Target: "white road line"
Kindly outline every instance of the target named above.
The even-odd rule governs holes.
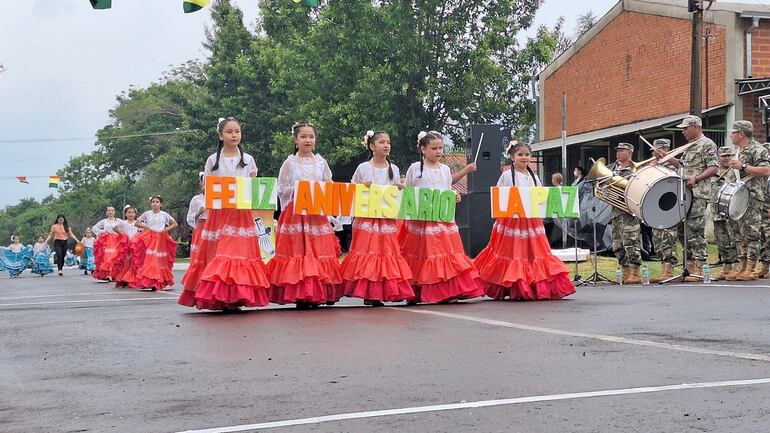
[[[676,344],[634,339],[607,335],[584,333],[526,325],[509,322],[487,319],[464,315],[425,310],[387,307],[400,311],[418,314],[424,314],[475,322],[490,325],[537,332],[564,336],[585,338],[617,343],[651,347],[687,352],[728,357],[770,362],[770,356],[761,354],[714,350]]]
[[[347,413],[281,421],[184,431],[178,433],[231,433],[312,424],[335,421],[381,417],[397,415],[488,407],[550,401],[648,393],[682,390],[770,384],[770,378],[756,379],[712,382],[632,388],[598,391],[525,397],[446,404],[360,412]]]
[[[0,297],[0,302],[5,301],[25,299],[47,298],[50,297],[66,297],[89,296],[114,295],[125,295],[132,292],[126,291],[118,291],[114,292],[93,292],[73,293],[51,294],[30,296],[10,297]]]
[[[688,284],[660,285],[663,286],[682,288],[693,288],[716,287],[720,287],[743,288],[770,288],[770,285],[765,285],[753,284],[749,285],[745,284],[728,284],[708,283],[707,285],[703,286]],[[656,283],[651,286],[658,286]]]
[[[140,301],[151,300],[155,301],[160,300],[175,300],[175,297],[145,297],[141,298],[131,298],[109,299],[100,299],[78,300],[57,301],[39,302],[17,303],[0,304],[0,307],[21,306],[50,305],[58,304],[89,303],[119,302],[126,301]]]

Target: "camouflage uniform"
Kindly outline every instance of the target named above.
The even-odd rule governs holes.
[[[641,230],[639,221],[634,215],[620,210],[613,206],[612,211],[612,249],[621,267],[628,267],[634,265],[638,266],[642,264],[641,253]],[[627,178],[632,172],[631,167],[621,168],[616,162],[613,171],[614,175]],[[633,146],[626,143],[620,143],[617,148],[629,148],[633,153]]]
[[[708,178],[698,183],[692,190],[692,205],[683,223],[678,226],[678,239],[684,244],[684,236],[683,225],[687,224],[688,240],[688,250],[685,254],[685,260],[706,261],[708,257],[705,234],[706,216],[706,209],[712,193],[712,179]],[[684,153],[681,160],[684,164],[684,172],[685,180],[690,177],[698,175],[709,167],[718,166],[717,159],[717,149],[715,143],[710,139],[702,135],[698,138],[693,140],[694,144]]]
[[[676,249],[677,231],[677,226],[667,229],[653,229],[653,241],[655,250],[661,257],[661,261],[675,266],[677,263]],[[663,149],[667,151],[670,149],[670,140],[666,139],[656,139],[653,143],[654,148]],[[676,171],[675,165],[668,161],[661,164],[654,162],[651,164],[658,165]]]
[[[760,247],[760,233],[762,222],[762,208],[764,200],[766,177],[754,177],[745,182],[750,192],[750,199],[746,213],[737,223],[739,231],[738,248],[739,260],[747,260],[755,262],[759,259]],[[743,164],[756,167],[765,167],[770,166],[770,153],[760,143],[752,139],[746,147],[738,152],[738,158]]]
[[[725,216],[721,216],[715,209],[714,216],[714,232],[716,245],[718,249],[721,262],[725,264],[738,263],[737,240],[738,229],[736,222]],[[721,179],[717,178],[713,183],[713,203],[717,204],[719,189],[726,183],[734,180],[734,169],[719,169],[718,176],[722,176],[726,171],[727,173]],[[720,150],[720,156],[723,152],[732,156],[732,149],[728,147],[722,147]]]
[[[770,210],[770,179],[765,184],[765,188],[764,192],[765,194],[761,214],[761,240],[760,261],[764,263],[770,263],[770,218],[769,214]],[[764,143],[763,145],[768,152],[770,152],[770,143]]]

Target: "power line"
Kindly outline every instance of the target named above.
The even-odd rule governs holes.
[[[97,137],[93,136],[91,137],[63,138],[50,138],[28,139],[14,139],[0,140],[0,144],[23,143],[57,142],[66,141],[83,141],[96,139]],[[121,135],[104,137],[106,139],[116,139],[131,138],[170,135],[191,132],[197,132],[197,129],[191,129],[189,130],[182,130],[166,132]]]

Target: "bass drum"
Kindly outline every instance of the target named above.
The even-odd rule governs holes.
[[[720,216],[734,220],[738,220],[743,217],[747,210],[750,198],[750,191],[744,182],[736,181],[738,182],[727,182],[722,185],[718,192],[717,199],[717,211]]]
[[[626,190],[626,203],[630,211],[645,224],[654,229],[667,229],[675,226],[684,219],[692,204],[692,192],[685,185],[683,203],[680,203],[678,198],[681,186],[681,179],[673,170],[660,166],[647,166],[640,169],[630,177]]]

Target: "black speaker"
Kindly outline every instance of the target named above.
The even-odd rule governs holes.
[[[465,253],[471,257],[475,257],[488,243],[494,221],[491,216],[490,192],[481,193],[471,193],[464,196],[459,204],[457,204],[455,219],[458,226],[463,243]]]
[[[468,176],[467,187],[468,193],[481,192],[488,193],[490,187],[496,185],[500,175],[501,155],[503,148],[503,140],[510,136],[509,132],[499,125],[482,125],[474,124],[470,126],[468,135],[469,139],[466,146],[466,155],[468,164],[476,159],[477,171]],[[477,149],[479,154],[477,159],[476,156]]]

